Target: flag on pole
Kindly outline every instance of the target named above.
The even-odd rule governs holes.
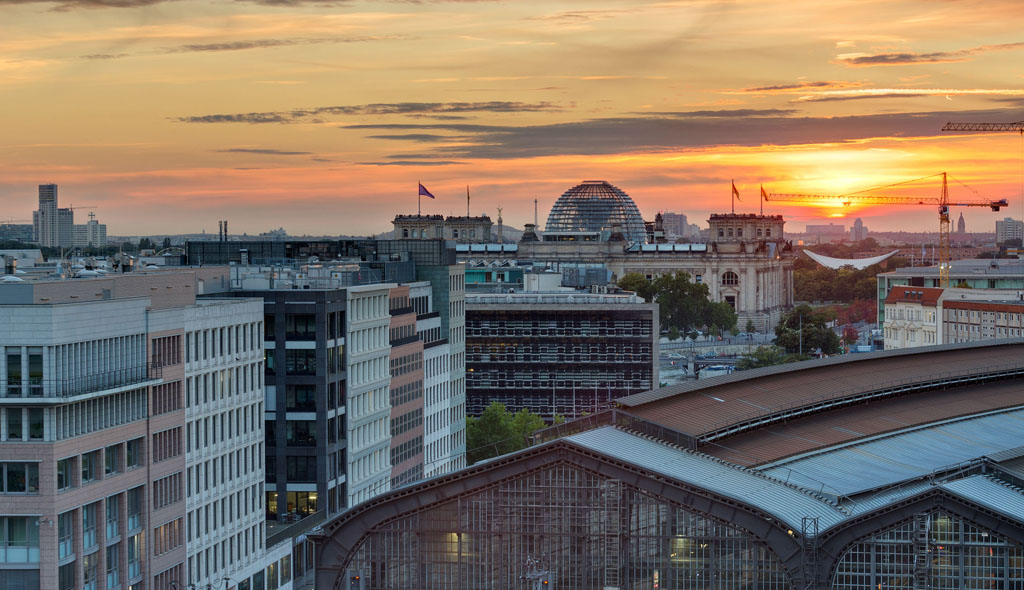
[[[734,179],[732,182],[732,196],[736,198],[737,200],[741,200],[739,197],[739,192],[737,188],[735,186]]]
[[[426,196],[434,200],[435,196],[426,189],[420,182],[418,185],[418,196]]]

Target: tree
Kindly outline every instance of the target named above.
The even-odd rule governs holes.
[[[668,336],[668,340],[673,341],[680,339],[680,331],[676,326],[672,326],[669,331]]]
[[[733,331],[737,323],[738,317],[732,306],[726,302],[709,302],[705,317],[705,324],[709,326],[713,326],[718,328],[722,331]]]
[[[806,354],[820,348],[823,354],[836,354],[839,350],[839,338],[832,329],[826,325],[835,318],[828,309],[815,309],[805,304],[796,307],[785,315],[775,330],[776,336],[776,344],[784,348],[788,354],[797,353],[802,349]]]
[[[655,293],[652,283],[643,274],[637,273],[628,273],[618,282],[618,286],[624,290],[633,292],[647,301],[651,302]]]
[[[759,346],[756,350],[741,357],[735,367],[739,370],[744,370],[777,365],[781,364],[794,362],[808,358],[793,354],[786,354],[784,350],[776,346]]]
[[[707,308],[710,303],[708,299],[709,293],[707,285],[691,282],[689,273],[681,272],[670,275],[662,275],[653,282],[653,286],[655,294],[654,299],[659,305],[660,322],[664,325],[670,327],[674,326],[683,331],[687,331],[695,327],[705,324]]]
[[[141,238],[138,245],[139,250],[148,249],[155,249],[155,244],[148,238]]]
[[[754,323],[751,319],[748,319],[747,324],[746,322],[745,330],[748,334],[753,333],[756,331],[756,327]]]
[[[528,437],[546,425],[539,416],[525,409],[513,414],[501,402],[492,402],[479,417],[468,417],[466,429],[467,445],[467,461],[471,463],[523,449],[528,445]]]

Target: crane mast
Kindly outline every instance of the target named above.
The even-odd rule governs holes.
[[[847,206],[854,204],[905,205],[924,205],[937,206],[939,218],[939,274],[940,286],[944,288],[949,286],[951,261],[950,235],[951,231],[950,206],[977,207],[989,207],[993,212],[1009,205],[1007,200],[969,199],[951,203],[949,199],[947,173],[943,172],[941,190],[937,197],[921,197],[872,194],[822,195],[783,193],[766,193],[764,200],[769,201],[803,203],[826,203],[831,201]]]

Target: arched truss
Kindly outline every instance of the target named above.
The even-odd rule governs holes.
[[[797,588],[802,578],[802,545],[790,529],[768,514],[699,488],[686,486],[677,481],[646,472],[630,464],[617,461],[560,440],[485,463],[453,475],[434,479],[389,493],[356,507],[325,526],[323,533],[313,537],[317,544],[317,588],[348,589],[347,570],[360,548],[372,535],[399,520],[437,508],[458,499],[561,465],[567,466],[610,480],[617,480],[625,486],[662,503],[745,532],[754,543],[765,548],[778,559],[786,585]]]
[[[882,509],[842,523],[821,534],[818,545],[818,581],[822,588],[832,588],[836,578],[837,568],[848,551],[880,534],[914,522],[922,516],[939,512],[959,518],[974,526],[1008,540],[1018,545],[1024,545],[1024,525],[1018,521],[973,503],[939,488],[933,489]]]

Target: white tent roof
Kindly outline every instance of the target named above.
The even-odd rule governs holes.
[[[805,249],[803,252],[820,264],[828,268],[837,269],[847,266],[851,266],[858,270],[860,270],[872,265],[879,263],[897,254],[900,250],[895,250],[889,253],[882,255],[868,258],[852,259],[846,259],[836,258],[814,253]]]

